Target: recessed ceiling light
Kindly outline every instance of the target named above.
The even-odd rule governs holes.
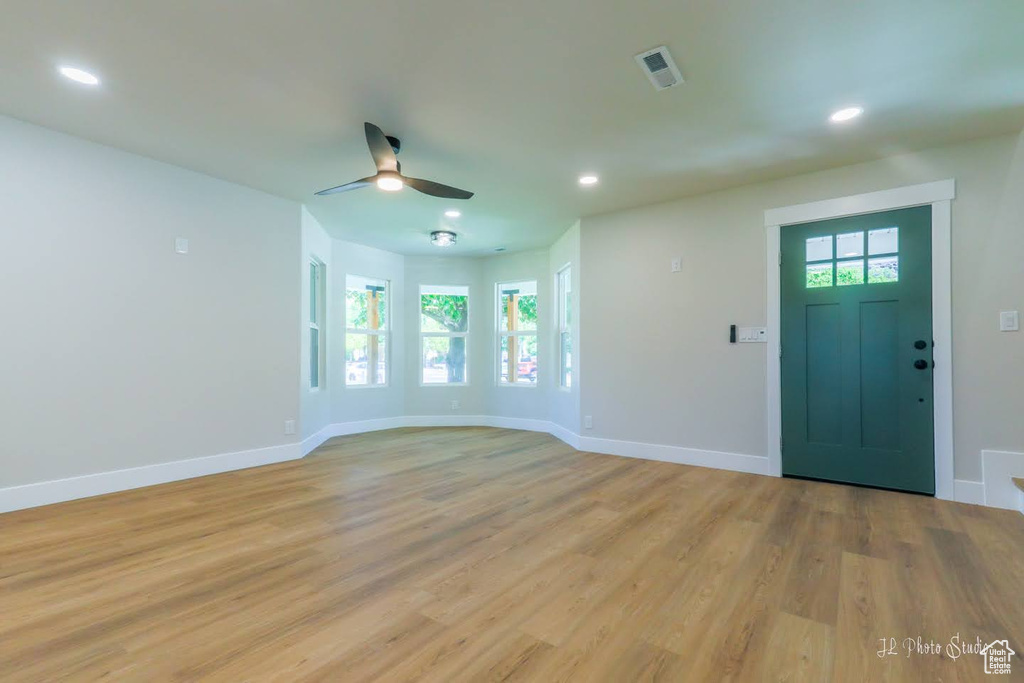
[[[839,123],[848,121],[858,117],[863,113],[863,108],[859,107],[849,107],[836,111],[830,116],[830,120],[835,123]]]
[[[595,185],[598,181],[598,176],[590,174],[586,175],[579,176],[579,184],[585,186]]]
[[[82,84],[89,85],[99,85],[99,79],[94,75],[86,71],[76,68],[67,66],[63,66],[58,69],[60,73],[67,78]]]
[[[433,231],[430,235],[431,243],[436,246],[443,247],[453,246],[456,242],[457,236],[454,232],[446,231]]]
[[[391,175],[380,174],[376,182],[378,187],[382,190],[390,192],[400,191],[404,186],[404,182],[397,174]]]
[[[453,218],[457,218],[461,216],[461,211],[454,209],[450,209],[444,212],[446,217]]]

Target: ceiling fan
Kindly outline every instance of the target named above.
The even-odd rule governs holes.
[[[377,168],[377,174],[359,180],[317,192],[316,195],[330,195],[361,188],[375,183],[381,189],[387,191],[399,191],[406,185],[422,193],[433,196],[451,199],[470,199],[474,193],[427,180],[408,177],[401,174],[401,166],[397,159],[402,144],[397,138],[385,135],[379,127],[367,121],[364,125],[367,144]]]

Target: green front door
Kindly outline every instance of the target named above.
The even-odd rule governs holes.
[[[782,474],[886,488],[934,494],[931,268],[931,206],[782,227],[781,233],[782,359]]]

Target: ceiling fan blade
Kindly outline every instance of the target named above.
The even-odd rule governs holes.
[[[470,199],[474,193],[427,180],[405,177],[404,180],[406,185],[422,193],[438,197],[453,199]]]
[[[315,194],[319,196],[336,194],[362,188],[371,184],[376,180],[376,176],[371,176],[342,185],[316,192]]]
[[[364,124],[366,138],[368,147],[376,165],[378,171],[387,171],[398,172],[398,160],[390,143],[381,129],[372,123],[366,122]]]

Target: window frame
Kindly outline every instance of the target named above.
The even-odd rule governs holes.
[[[538,348],[537,361],[537,372],[533,382],[502,381],[501,366],[502,340],[512,336],[518,338],[534,336],[535,342],[539,344],[540,322],[539,310],[538,309],[537,330],[510,331],[501,329],[502,303],[502,288],[512,285],[531,283],[534,287],[539,306],[540,303],[539,290],[539,284],[537,280],[525,279],[516,279],[503,282],[495,282],[495,327],[496,331],[495,380],[498,387],[536,388],[539,384],[541,375],[540,370],[540,354]]]
[[[325,386],[326,374],[326,360],[325,327],[322,323],[325,317],[325,300],[326,296],[325,277],[325,264],[314,256],[310,256],[308,263],[309,268],[308,273],[310,282],[309,293],[308,327],[309,333],[307,344],[307,350],[309,354],[309,368],[308,389],[311,393],[318,392]],[[313,342],[314,332],[317,342],[317,349],[315,355],[313,351]],[[313,365],[314,355],[316,359],[316,373],[313,372]]]
[[[350,334],[378,337],[378,350],[380,346],[380,340],[383,336],[383,356],[385,368],[385,381],[381,383],[375,383],[353,384],[349,383],[347,371],[347,358],[343,380],[344,388],[353,390],[389,388],[392,374],[391,357],[391,324],[392,320],[391,299],[391,283],[390,279],[361,275],[354,273],[346,273],[345,282],[345,342],[344,349],[347,354],[347,342]],[[349,289],[349,278],[359,278],[369,281],[375,281],[384,283],[385,304],[384,311],[386,327],[375,330],[368,328],[357,328],[349,325],[347,310],[347,296]]]
[[[556,311],[557,323],[556,327],[559,376],[558,385],[560,391],[571,392],[572,388],[572,366],[565,366],[566,354],[563,342],[566,338],[570,343],[570,350],[573,339],[572,326],[568,313],[567,300],[571,306],[572,288],[572,263],[566,263],[555,273]],[[568,368],[569,383],[566,382]],[[567,286],[563,289],[563,280]]]
[[[418,359],[416,364],[419,386],[428,388],[435,387],[465,387],[470,385],[470,353],[469,334],[471,329],[473,306],[472,287],[467,284],[428,284],[420,283],[417,290],[416,311],[419,330]],[[466,316],[466,330],[462,332],[429,332],[423,330],[422,298],[424,294],[424,288],[465,288],[467,301]],[[423,371],[424,341],[428,337],[444,337],[448,338],[461,337],[465,339],[465,370],[463,382],[424,382]]]

